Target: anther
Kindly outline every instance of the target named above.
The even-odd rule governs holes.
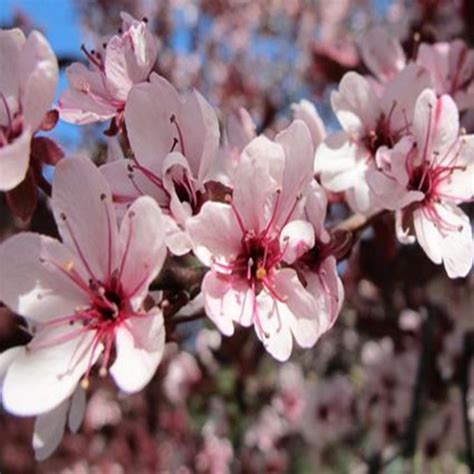
[[[259,267],[256,271],[256,277],[258,280],[262,280],[266,278],[267,274],[267,272],[265,268],[263,267]]]
[[[87,390],[90,386],[90,382],[88,378],[83,378],[80,383],[80,385],[83,390]]]
[[[59,216],[60,216],[61,220],[66,221],[67,218],[65,213],[63,212],[61,212]]]
[[[100,200],[103,201],[106,199],[106,195],[107,194],[103,193],[100,195]]]
[[[108,372],[107,368],[103,367],[102,366],[99,370],[99,375],[101,378],[105,378],[107,376]]]

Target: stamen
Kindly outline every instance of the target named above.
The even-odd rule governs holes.
[[[65,223],[66,229],[68,230],[77,252],[84,266],[92,278],[95,280],[97,279],[91,269],[86,259],[85,258],[81,248],[79,245],[77,240],[68,221],[66,214],[63,212],[61,212],[60,215],[61,220]]]
[[[174,124],[177,130],[180,144],[182,154],[185,156],[186,156],[185,146],[182,133],[178,123],[175,115],[173,113],[170,118],[170,123]]]

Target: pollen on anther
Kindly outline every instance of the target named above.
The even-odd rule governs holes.
[[[108,372],[107,368],[103,367],[102,366],[99,370],[99,375],[101,378],[105,378],[107,376]]]
[[[87,390],[89,388],[90,384],[90,382],[88,378],[83,378],[80,383],[81,388],[84,388],[82,389]]]
[[[267,271],[264,267],[260,267],[256,270],[256,274],[255,274],[257,279],[262,280],[267,276]]]

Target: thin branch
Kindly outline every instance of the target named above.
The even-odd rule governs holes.
[[[460,384],[461,392],[461,403],[464,433],[466,452],[466,463],[469,467],[469,471],[474,473],[474,457],[472,439],[472,435],[469,417],[468,414],[468,398],[469,386],[470,364],[471,362],[474,339],[474,334],[470,332],[467,332],[464,337],[464,351],[461,366]]]
[[[421,342],[421,346],[417,370],[412,399],[411,411],[406,428],[405,437],[405,443],[402,449],[402,453],[405,458],[413,457],[416,451],[417,445],[417,439],[420,417],[422,410],[422,402],[426,383],[426,378],[430,362],[433,327],[433,313],[432,308],[428,308],[425,317],[422,328]]]

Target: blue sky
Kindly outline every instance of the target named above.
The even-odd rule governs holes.
[[[81,33],[77,16],[74,7],[74,0],[0,0],[0,23],[4,25],[10,23],[15,10],[20,10],[28,15],[35,25],[42,30],[57,55],[71,55],[78,56],[81,42]],[[60,122],[51,134],[69,151],[75,150],[80,134],[78,127]],[[67,83],[63,73],[59,81],[58,93],[66,87]]]

